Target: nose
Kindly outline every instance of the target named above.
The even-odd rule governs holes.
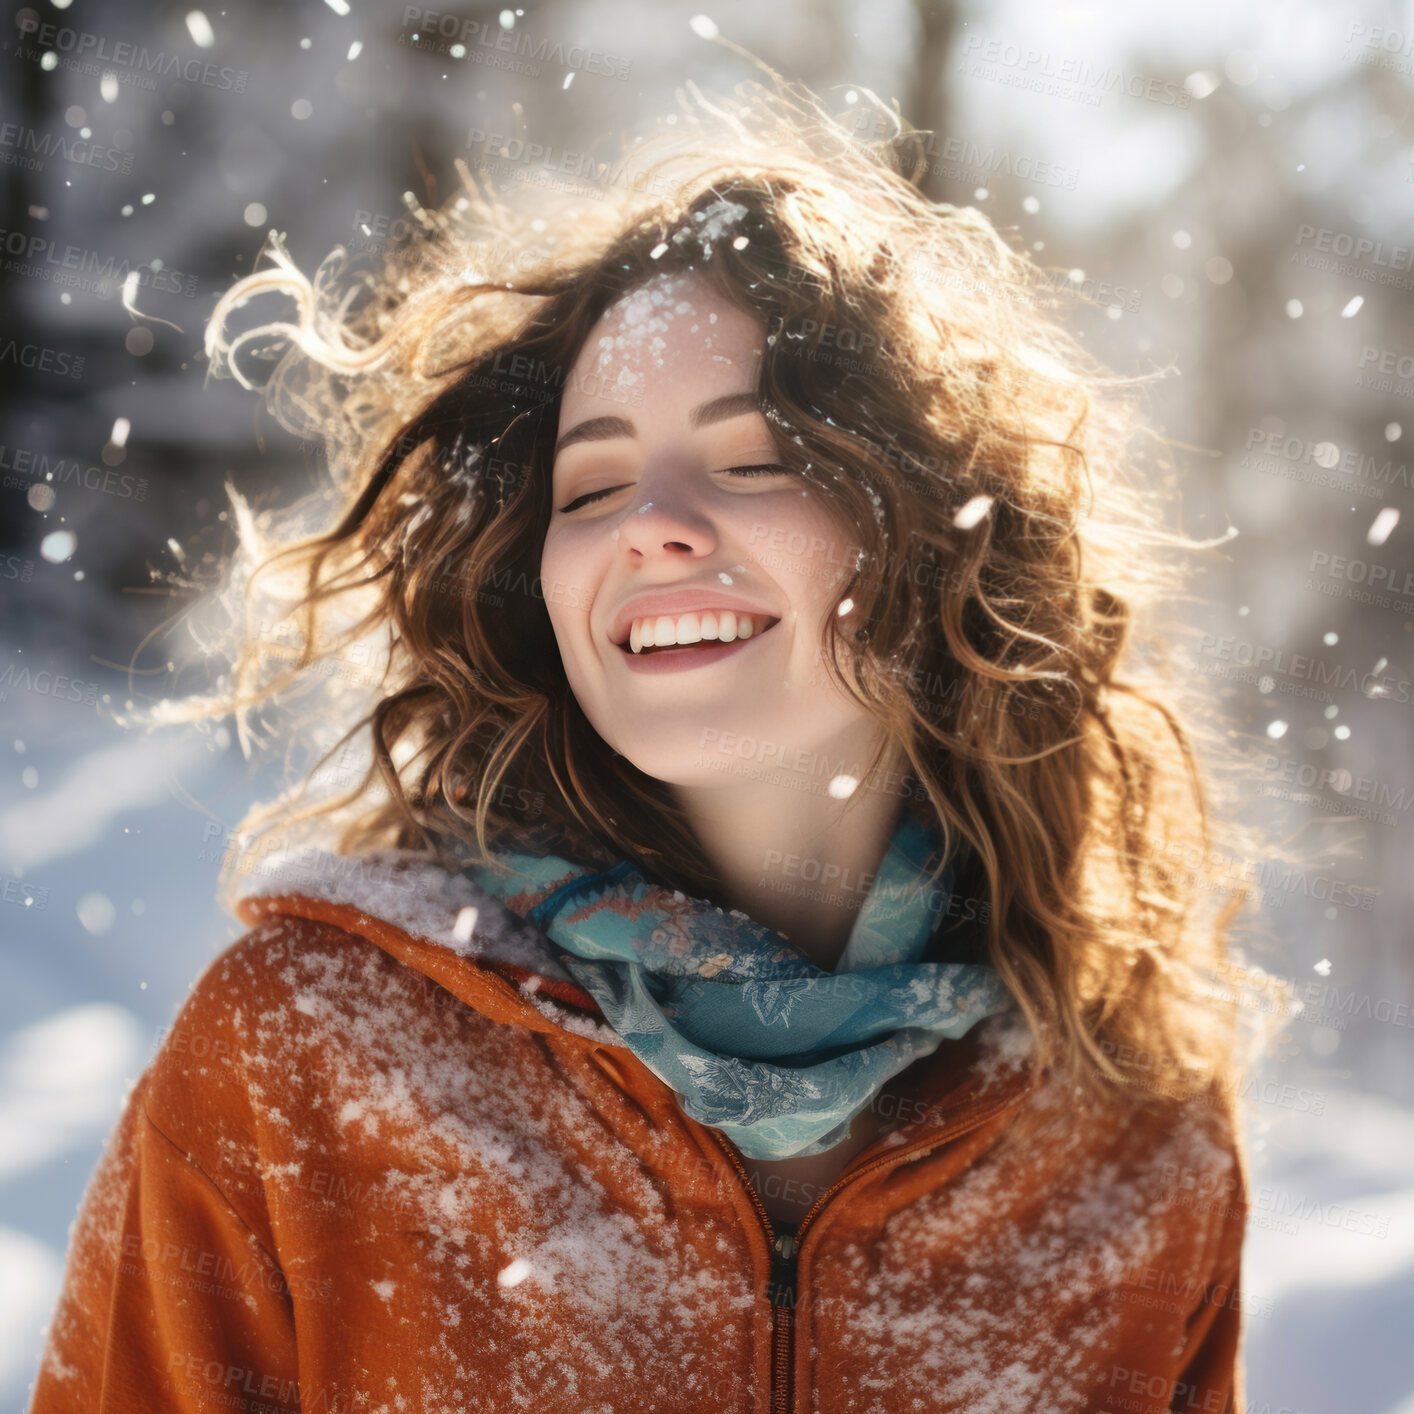
[[[709,518],[663,476],[647,475],[640,482],[637,494],[617,527],[618,549],[635,561],[650,560],[663,556],[703,557],[712,554],[717,546],[717,534]]]

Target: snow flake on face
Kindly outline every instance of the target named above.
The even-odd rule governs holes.
[[[580,356],[585,365],[582,375],[576,367],[575,381],[588,374],[608,386],[639,390],[650,370],[666,368],[675,355],[687,348],[715,363],[734,368],[738,360],[721,350],[719,316],[713,311],[704,323],[699,305],[703,297],[713,292],[691,268],[685,271],[661,271],[644,279],[612,304]]]
[[[635,387],[642,379],[641,367],[625,367],[626,362],[641,364],[645,356],[661,364],[675,320],[694,316],[694,305],[683,295],[690,287],[690,276],[684,273],[665,271],[651,277],[625,294],[610,307],[605,316],[606,327],[616,327],[616,332],[605,332],[596,340],[597,360],[595,372],[606,377],[612,365],[618,364],[616,380],[620,386]]]

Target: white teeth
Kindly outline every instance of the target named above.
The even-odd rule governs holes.
[[[647,648],[674,645],[687,645],[706,640],[728,642],[753,636],[766,621],[764,617],[724,609],[687,613],[676,617],[661,615],[635,619],[631,622],[627,647],[636,654]]]

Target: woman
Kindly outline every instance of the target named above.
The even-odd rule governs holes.
[[[1051,318],[1036,271],[975,212],[927,203],[899,173],[905,141],[864,143],[803,99],[751,91],[728,105],[697,103],[592,190],[496,204],[476,189],[425,221],[426,239],[357,280],[336,262],[309,285],[285,258],[233,289],[213,317],[209,351],[245,382],[244,353],[285,341],[267,396],[286,423],[327,439],[336,520],[279,527],[236,500],[236,673],[192,714],[231,710],[251,741],[293,700],[326,755],[305,803],[282,800],[251,822],[230,870],[248,933],[207,969],[131,1098],[84,1200],[33,1409],[568,1410],[1240,1410],[1240,1260],[1246,1205],[1233,1007],[1212,987],[1232,909],[1201,927],[1202,881],[1172,866],[1207,831],[1204,782],[1169,681],[1162,694],[1123,674],[1133,623],[1174,585],[1151,503],[1124,482],[1139,414]],[[299,318],[228,336],[234,311],[272,288],[295,296]],[[368,773],[344,769],[364,741]]]

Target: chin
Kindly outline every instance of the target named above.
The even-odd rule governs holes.
[[[608,745],[644,774],[667,785],[683,787],[718,785],[740,780],[760,769],[760,742],[776,739],[770,733],[748,723],[724,718],[723,713],[704,710],[698,714],[685,707],[670,715],[654,716],[639,722],[616,721],[612,730],[599,732]]]
[[[737,764],[747,765],[728,755],[718,755],[711,743],[703,744],[706,728],[673,734],[674,740],[664,740],[660,725],[650,744],[645,744],[646,732],[614,748],[644,774],[667,785],[685,787],[721,784],[734,777]]]

